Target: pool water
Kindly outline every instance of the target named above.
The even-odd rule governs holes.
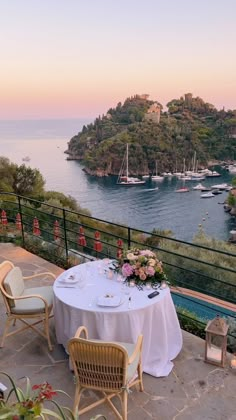
[[[176,307],[179,307],[187,310],[198,316],[202,321],[207,321],[216,317],[216,315],[220,315],[222,317],[231,317],[236,318],[236,314],[235,312],[218,306],[193,297],[186,296],[182,296],[172,293],[172,298]]]

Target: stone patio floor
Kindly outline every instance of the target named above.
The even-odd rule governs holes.
[[[128,420],[148,420],[152,419],[163,420],[236,420],[236,372],[231,370],[229,365],[224,369],[218,368],[204,362],[204,340],[183,331],[183,338],[184,342],[182,351],[174,361],[174,368],[168,377],[162,378],[156,378],[144,373],[144,393],[140,392],[134,388],[128,399]],[[68,357],[63,347],[56,342],[53,318],[51,324],[51,334],[54,347],[52,352],[48,351],[46,340],[29,330],[6,339],[4,348],[0,349],[0,371],[8,372],[23,387],[22,376],[28,376],[33,384],[37,384],[47,380],[56,389],[62,389],[70,395],[71,399],[58,394],[57,401],[62,404],[72,408],[74,389],[73,375],[68,366]],[[8,259],[21,268],[25,276],[45,271],[50,271],[59,276],[62,269],[12,244],[0,244],[0,262]],[[102,405],[79,418],[86,420],[99,413],[105,415],[108,420],[116,418],[107,405]],[[0,335],[2,334],[5,318],[5,308],[0,297]],[[87,391],[82,398],[82,403],[95,398],[93,394]],[[0,381],[9,385],[2,375]],[[48,285],[48,280],[43,283]]]

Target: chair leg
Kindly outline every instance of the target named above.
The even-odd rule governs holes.
[[[47,338],[49,350],[52,351],[52,346],[50,337],[49,328],[49,318],[47,317],[46,316],[44,324],[45,328],[45,334]]]
[[[128,397],[127,392],[125,389],[122,393],[121,397],[122,411],[122,416],[123,420],[127,420],[127,405]]]
[[[3,334],[0,346],[2,348],[4,345],[5,339],[7,335],[7,332],[12,320],[11,318],[7,318],[6,321]]]
[[[75,417],[79,410],[78,409],[78,408],[80,401],[81,394],[82,390],[80,386],[76,385],[74,401],[73,408],[73,413]]]
[[[142,375],[142,367],[141,363],[139,363],[138,367],[137,371],[138,370],[139,385],[139,389],[142,393],[144,389]]]

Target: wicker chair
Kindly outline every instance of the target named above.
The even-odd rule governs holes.
[[[68,349],[76,379],[76,385],[73,412],[80,415],[107,401],[120,420],[127,420],[127,400],[129,388],[138,383],[140,391],[143,391],[142,371],[141,360],[142,344],[143,336],[139,336],[136,344],[132,344],[117,342],[106,342],[98,340],[88,340],[88,333],[84,325],[77,330],[75,337],[68,341]],[[79,410],[80,397],[84,389],[90,389],[96,391],[101,391],[103,395],[101,399]],[[121,404],[121,414],[110,400],[115,396],[119,396]],[[83,333],[84,338],[80,337]]]
[[[13,335],[26,329],[30,328],[42,336],[47,339],[49,350],[52,350],[49,331],[49,319],[54,315],[51,315],[53,304],[53,291],[52,286],[46,286],[30,288],[25,288],[25,284],[24,280],[27,280],[48,275],[55,279],[54,274],[49,272],[36,274],[28,277],[23,277],[20,268],[15,266],[9,261],[5,261],[0,264],[0,288],[6,308],[6,312],[7,318],[1,342],[0,347],[4,347],[4,342],[6,337]],[[15,326],[17,320],[21,321],[24,325],[24,326],[8,333],[7,332],[12,321],[14,326]],[[42,331],[34,326],[42,322],[45,329]],[[31,323],[26,321],[29,319],[38,319]]]

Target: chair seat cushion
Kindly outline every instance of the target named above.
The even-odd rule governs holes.
[[[136,357],[132,363],[128,366],[128,370],[127,379],[129,383],[135,377],[138,365],[140,355],[139,351]],[[117,342],[117,344],[124,346],[128,354],[129,359],[130,358],[134,351],[136,344],[120,342]]]
[[[15,300],[15,306],[16,307],[12,308],[12,313],[19,314],[25,314],[44,313],[45,311],[45,307],[44,303],[41,299],[37,298],[29,298],[25,299]],[[53,290],[52,286],[43,286],[41,287],[29,288],[24,290],[21,296],[23,296],[35,294],[42,296],[47,302],[49,307],[51,307],[53,303]]]
[[[139,351],[136,357],[133,362],[129,365],[128,364],[127,382],[129,383],[136,375],[140,354]],[[136,346],[137,345],[132,343],[118,342],[114,342],[114,344],[117,344],[123,346],[126,350],[128,354],[128,358],[130,358],[133,353]],[[101,342],[107,342],[102,340],[97,339],[92,339],[92,341]]]

